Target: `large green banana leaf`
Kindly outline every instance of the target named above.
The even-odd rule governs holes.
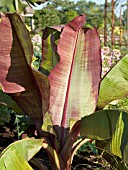
[[[59,137],[64,137],[64,128],[69,128],[72,122],[74,122],[85,116],[90,114],[94,112],[96,106],[100,79],[101,69],[100,41],[98,34],[95,28],[93,29],[82,29],[82,25],[84,24],[85,20],[85,16],[83,15],[77,17],[73,20],[65,25],[62,31],[57,47],[57,51],[60,57],[60,60],[52,70],[48,76],[50,83],[50,102],[49,111],[51,118],[53,124]]]
[[[126,112],[121,111],[117,110],[103,110],[101,111],[95,112],[95,113],[86,117],[85,117],[79,122],[77,123],[81,123],[81,127],[80,134],[82,137],[86,137],[91,139],[102,140],[109,140],[109,143],[108,141],[105,149],[111,153],[117,156],[118,156],[124,160],[124,162],[128,163],[128,121],[128,113]]]
[[[30,40],[30,36],[23,22],[20,17],[16,14],[15,13],[13,14],[7,14],[6,16],[2,16],[2,21],[0,24],[0,71],[1,73],[0,77],[0,81],[3,91],[12,97],[13,100],[15,100],[24,112],[24,113],[28,115],[35,121],[36,125],[40,128],[42,124],[43,118],[44,113],[46,112],[48,108],[49,98],[49,85],[47,77],[37,71],[32,71],[31,66],[31,61],[33,53],[32,44]]]
[[[103,79],[101,82],[100,87],[98,102],[97,106],[100,110],[101,109],[107,105],[112,101],[118,99],[124,98],[128,96],[128,54],[122,58],[108,73]]]
[[[24,139],[13,143],[10,145],[1,153],[0,158],[0,170],[31,170],[33,169],[28,163],[29,160],[41,149],[43,141],[43,139]]]

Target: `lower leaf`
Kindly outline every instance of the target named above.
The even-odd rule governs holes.
[[[2,153],[0,157],[0,169],[3,170],[32,170],[32,168],[28,163],[29,160],[41,149],[43,141],[43,139],[24,139],[13,143],[6,148]]]
[[[128,132],[128,113],[126,112],[121,111],[117,110],[103,110],[101,111],[95,112],[95,113],[89,116],[84,117],[81,121],[81,128],[80,132],[81,136],[86,137],[91,139],[102,140],[106,140],[110,139],[106,146],[106,150],[115,155],[123,159],[125,163],[128,163]]]

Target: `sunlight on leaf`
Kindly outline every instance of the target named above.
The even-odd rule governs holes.
[[[128,95],[128,63],[128,55],[126,55],[108,72],[101,82],[100,87],[98,102],[97,106],[100,110],[101,109],[110,103],[111,101],[127,97]]]
[[[6,148],[1,154],[0,161],[0,169],[3,170],[32,170],[32,168],[28,163],[29,160],[41,149],[43,141],[43,139],[24,139],[13,143]]]

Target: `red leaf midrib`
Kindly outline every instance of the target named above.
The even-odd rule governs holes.
[[[65,134],[66,120],[67,112],[68,102],[69,96],[70,86],[71,82],[70,84],[71,80],[72,74],[74,62],[76,52],[76,48],[78,40],[78,38],[79,30],[82,28],[79,28],[78,32],[77,30],[76,40],[73,52],[72,63],[71,62],[70,72],[68,80],[67,89],[65,97],[65,101],[63,110],[63,114],[61,122],[61,135],[60,142],[61,148],[63,146],[64,142],[64,134],[65,136],[64,132]]]

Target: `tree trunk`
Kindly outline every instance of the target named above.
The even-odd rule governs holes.
[[[120,12],[120,49],[122,45],[122,7],[121,5]]]
[[[127,34],[128,32],[128,0],[127,1],[127,13],[126,11],[127,15]]]
[[[112,0],[112,29],[111,36],[111,40],[112,50],[114,46],[114,30],[115,26],[114,13],[114,0]]]
[[[104,11],[104,46],[107,46],[107,12],[108,4],[107,0],[105,0]]]
[[[127,19],[126,23],[127,21],[127,27],[126,25],[127,29],[126,27],[127,32],[126,30],[127,34],[128,34],[128,0],[127,1],[127,8],[126,11]],[[126,44],[127,48],[128,46],[128,41]]]

